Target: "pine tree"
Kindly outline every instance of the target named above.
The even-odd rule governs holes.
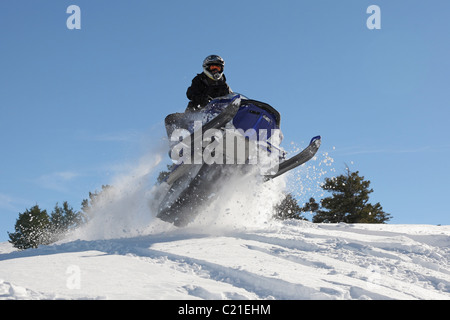
[[[322,199],[321,207],[326,210],[317,209],[312,221],[318,223],[322,222],[337,223],[341,222],[350,223],[384,223],[390,219],[390,214],[383,211],[379,202],[374,205],[368,203],[369,195],[374,190],[369,188],[370,184],[369,180],[365,181],[363,176],[359,176],[359,171],[351,172],[347,167],[347,173],[333,178],[326,178],[325,183],[321,188],[332,193],[332,196]]]
[[[302,215],[302,209],[298,204],[297,200],[291,195],[293,194],[288,193],[282,201],[275,208],[275,213],[274,217],[278,219],[284,220],[287,219],[295,219],[306,220]]]
[[[82,211],[81,216],[83,220],[83,224],[89,221],[92,217],[92,210],[91,210],[95,203],[99,198],[102,194],[109,192],[107,191],[113,187],[109,185],[102,185],[102,190],[99,192],[89,192],[89,199],[85,199],[82,201],[82,205],[81,209]]]
[[[320,209],[320,205],[316,202],[314,198],[311,197],[308,202],[307,201],[301,209],[302,212],[311,214],[315,214],[318,212],[320,212],[319,207]]]
[[[13,246],[19,249],[37,248],[40,244],[48,244],[51,242],[50,229],[50,221],[46,210],[41,210],[37,204],[30,209],[27,209],[24,213],[20,213],[15,225],[15,233],[8,233],[10,239],[9,242],[13,244]]]
[[[10,239],[9,241],[15,247],[21,250],[31,248],[36,248],[40,245],[47,245],[59,240],[64,237],[67,232],[80,226],[85,222],[85,217],[82,212],[75,212],[66,200],[61,208],[57,203],[50,217],[45,210],[41,210],[37,204],[23,213],[20,213],[15,225],[15,233],[8,233]]]
[[[62,207],[58,206],[58,202],[55,206],[54,210],[51,214],[50,219],[50,225],[53,241],[57,241],[61,238],[70,230],[76,229],[84,223],[84,216],[82,212],[77,212],[65,201]]]
[[[160,184],[165,181],[165,180],[169,175],[175,166],[175,164],[170,164],[172,165],[167,165],[167,171],[161,171],[158,176],[157,179],[157,183]]]

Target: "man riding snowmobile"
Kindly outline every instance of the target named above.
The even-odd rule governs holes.
[[[187,113],[199,111],[205,107],[209,102],[215,98],[223,96],[232,93],[232,91],[226,82],[226,78],[224,74],[224,68],[225,62],[219,55],[210,55],[203,60],[203,72],[194,77],[191,85],[187,90],[186,94],[188,99],[190,100],[184,113],[176,113],[168,115],[165,120],[166,129],[169,137],[175,128],[183,128],[186,126],[184,122],[188,120],[186,116]]]
[[[200,110],[209,103],[212,99],[226,95],[232,92],[230,88],[226,82],[226,78],[224,74],[224,61],[219,55],[209,55],[203,62],[203,73],[197,75],[192,81],[192,85],[187,90],[187,96],[190,101],[186,110],[187,112]]]
[[[187,97],[191,100],[185,112],[168,115],[165,120],[167,133],[171,142],[169,154],[174,164],[161,184],[161,201],[158,206],[157,217],[178,227],[185,226],[195,219],[201,207],[216,198],[233,175],[244,175],[252,171],[252,165],[256,165],[264,177],[259,182],[271,180],[297,167],[313,158],[320,146],[321,140],[320,136],[313,137],[308,147],[286,160],[286,153],[279,145],[282,139],[280,128],[280,113],[267,103],[248,98],[238,93],[233,93],[227,84],[223,73],[224,61],[218,55],[207,56],[203,64],[204,73],[196,75],[187,91]],[[175,132],[174,129],[183,129]]]

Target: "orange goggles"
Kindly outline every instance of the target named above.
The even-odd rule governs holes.
[[[220,72],[222,71],[222,67],[218,65],[210,65],[208,69],[213,72],[213,71]]]

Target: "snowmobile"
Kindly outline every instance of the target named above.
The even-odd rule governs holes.
[[[263,182],[273,179],[289,171],[313,158],[321,145],[321,136],[313,137],[308,147],[293,157],[286,159],[287,154],[280,146],[283,136],[280,130],[280,113],[268,104],[260,101],[250,99],[238,93],[232,93],[226,96],[213,99],[199,112],[183,114],[183,120],[177,124],[167,122],[171,115],[166,120],[166,127],[172,141],[170,154],[174,164],[171,171],[162,183],[164,191],[158,210],[157,217],[164,221],[172,223],[176,226],[181,227],[185,226],[195,219],[200,207],[211,200],[233,174],[245,174],[257,167],[260,171]],[[174,117],[181,115],[173,113]]]

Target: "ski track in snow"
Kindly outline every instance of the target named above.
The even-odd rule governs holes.
[[[78,240],[22,251],[15,251],[6,243],[0,244],[0,299],[450,299],[450,269],[449,260],[450,226],[316,224],[300,221],[272,221],[265,228],[219,229],[210,228],[207,233],[196,227],[181,229],[172,228],[162,233],[104,240]]]

